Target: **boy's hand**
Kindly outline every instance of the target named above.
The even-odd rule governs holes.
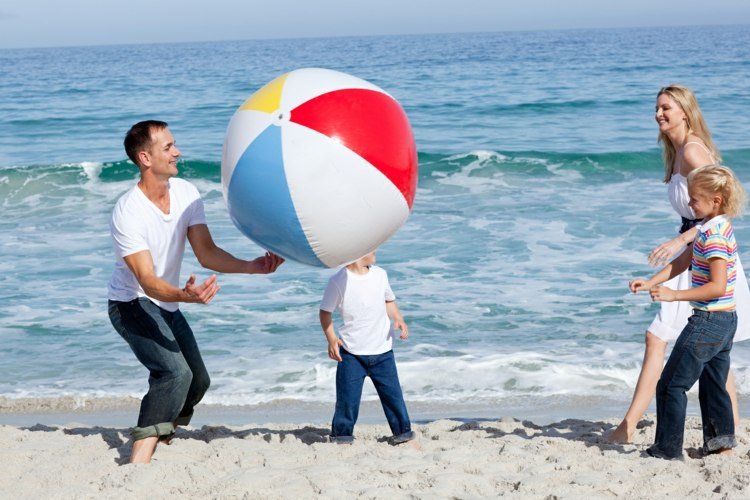
[[[671,302],[676,300],[676,291],[667,287],[659,285],[659,286],[652,287],[649,291],[653,301],[664,302]]]
[[[640,291],[647,291],[651,288],[649,282],[641,278],[637,278],[630,281],[629,284],[629,288],[632,293],[636,293]]]
[[[339,347],[343,345],[343,341],[337,337],[334,342],[329,342],[328,351],[329,358],[341,362],[342,358],[340,354]]]
[[[400,320],[396,319],[398,320],[394,320],[394,323],[393,328],[401,330],[401,334],[400,334],[399,338],[403,340],[406,340],[409,336],[408,326],[406,324],[402,319]]]

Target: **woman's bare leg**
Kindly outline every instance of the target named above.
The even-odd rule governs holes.
[[[645,337],[645,347],[643,363],[631,404],[623,420],[619,425],[608,437],[609,441],[615,443],[631,443],[636,426],[649,406],[655,394],[657,384],[663,369],[667,343],[651,333],[647,331]]]
[[[730,369],[728,373],[726,388],[731,400],[734,420],[735,426],[738,426],[740,422],[740,418],[739,414],[737,393],[736,388],[734,375],[732,370]]]

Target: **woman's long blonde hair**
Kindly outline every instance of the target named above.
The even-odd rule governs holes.
[[[717,194],[721,195],[723,201],[722,210],[723,214],[731,218],[741,215],[747,202],[747,196],[742,184],[730,168],[717,164],[697,168],[691,171],[687,178],[688,185],[692,188],[710,195]]]
[[[713,140],[695,96],[689,88],[678,84],[672,84],[658,90],[657,98],[663,94],[669,96],[682,110],[686,116],[688,133],[696,136],[701,140],[711,153],[715,163],[721,163],[721,156]],[[667,135],[660,131],[658,141],[663,147],[663,157],[665,172],[664,182],[668,184],[672,175],[676,153],[676,149]]]

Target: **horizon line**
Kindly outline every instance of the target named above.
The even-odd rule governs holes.
[[[737,27],[750,25],[749,23],[721,23],[719,24],[660,25],[594,27],[517,29],[508,29],[493,31],[482,30],[470,31],[423,32],[415,33],[387,33],[359,35],[347,34],[319,36],[258,37],[250,38],[204,39],[190,40],[158,41],[101,43],[58,45],[24,46],[14,47],[0,47],[0,51],[62,49],[133,46],[142,45],[164,45],[203,44],[260,41],[258,42],[293,40],[317,40],[355,38],[379,38],[421,36],[485,34],[504,33],[522,33],[588,31],[609,31],[647,29],[711,28],[722,27]]]

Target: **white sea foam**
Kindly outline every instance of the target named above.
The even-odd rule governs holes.
[[[100,180],[100,175],[102,170],[103,164],[99,162],[82,162],[80,165],[88,179],[88,183],[98,184]]]

